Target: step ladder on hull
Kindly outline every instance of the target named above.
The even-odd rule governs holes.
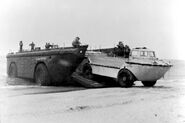
[[[104,85],[95,81],[94,81],[90,79],[88,79],[82,76],[76,72],[75,71],[72,75],[73,80],[75,80],[75,82],[76,82],[87,88],[94,88],[92,87],[97,88],[104,87]]]
[[[88,72],[88,76],[91,75],[92,75],[92,69],[90,65],[89,66],[89,61],[88,59],[84,59],[78,67],[74,73],[73,71],[73,74],[71,76],[74,81],[78,83],[87,88],[99,88],[104,87],[106,86],[98,82],[91,79],[91,77],[87,77],[87,70]]]

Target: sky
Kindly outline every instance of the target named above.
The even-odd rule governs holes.
[[[165,59],[181,59],[185,60],[185,50],[184,46],[185,36],[185,13],[184,0],[0,0],[0,41],[1,45],[0,50],[0,54],[5,55],[9,52],[16,51],[19,49],[19,41],[23,41],[24,45],[23,46],[24,49],[30,49],[29,44],[33,41],[37,47],[41,47],[43,48],[46,42],[57,44],[61,46],[71,46],[73,39],[77,36],[79,36],[82,43],[87,44],[92,48],[115,47],[119,41],[123,41],[123,43],[129,45],[131,48],[144,46],[156,51],[157,57]]]

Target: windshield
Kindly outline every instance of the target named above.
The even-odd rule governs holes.
[[[151,51],[149,53],[148,51],[149,57],[155,57],[155,52]]]
[[[132,54],[131,55],[135,57],[155,57],[155,52],[153,51],[132,51]]]
[[[132,51],[132,56],[138,56],[139,54],[139,52],[137,51]]]
[[[148,52],[144,51],[141,51],[140,54],[142,56],[148,56]]]

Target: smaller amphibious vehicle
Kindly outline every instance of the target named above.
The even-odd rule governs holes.
[[[108,55],[113,53],[113,49],[114,48],[107,49],[103,49],[91,51],[87,52],[86,54],[89,60],[89,64],[90,66],[89,68],[91,72],[92,70],[92,74],[108,77],[115,78],[120,86],[125,87],[131,87],[134,83],[136,81],[141,81],[144,86],[150,87],[155,85],[158,79],[159,79],[164,76],[165,73],[169,70],[172,65],[170,63],[160,59],[156,58],[155,52],[146,48],[147,47],[142,47],[144,48],[135,48],[130,51],[130,53],[129,58],[113,55]],[[107,51],[112,51],[108,53]]]

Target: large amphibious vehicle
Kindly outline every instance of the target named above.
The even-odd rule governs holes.
[[[38,84],[43,85],[59,84],[59,83],[67,81],[71,75],[83,60],[88,46],[84,45],[77,48],[72,47],[58,48],[40,50],[26,51],[19,52],[15,53],[9,53],[7,56],[7,74],[11,77],[17,77],[30,79],[34,79]]]
[[[62,85],[67,83],[68,82],[75,81],[84,86],[85,87],[103,87],[103,85],[95,81],[86,78],[87,74],[86,74],[88,62],[87,58],[85,56],[86,50],[87,52],[88,45],[80,45],[82,46],[74,47],[49,48],[45,49],[33,49],[29,51],[21,51],[14,53],[9,53],[7,56],[7,73],[9,77],[15,77],[34,80],[38,85],[42,85],[46,86],[51,85]]]
[[[91,67],[92,74],[108,77],[115,78],[118,84],[123,87],[131,87],[135,81],[140,81],[142,82],[144,86],[146,86],[150,87],[155,85],[158,79],[159,79],[164,76],[164,75],[169,69],[172,65],[168,62],[159,59],[155,57],[155,52],[144,47],[145,48],[135,48],[131,50],[129,58],[119,57],[121,56],[110,55],[110,51],[114,49],[104,49],[96,50],[87,53],[87,56],[89,60],[89,63]]]

